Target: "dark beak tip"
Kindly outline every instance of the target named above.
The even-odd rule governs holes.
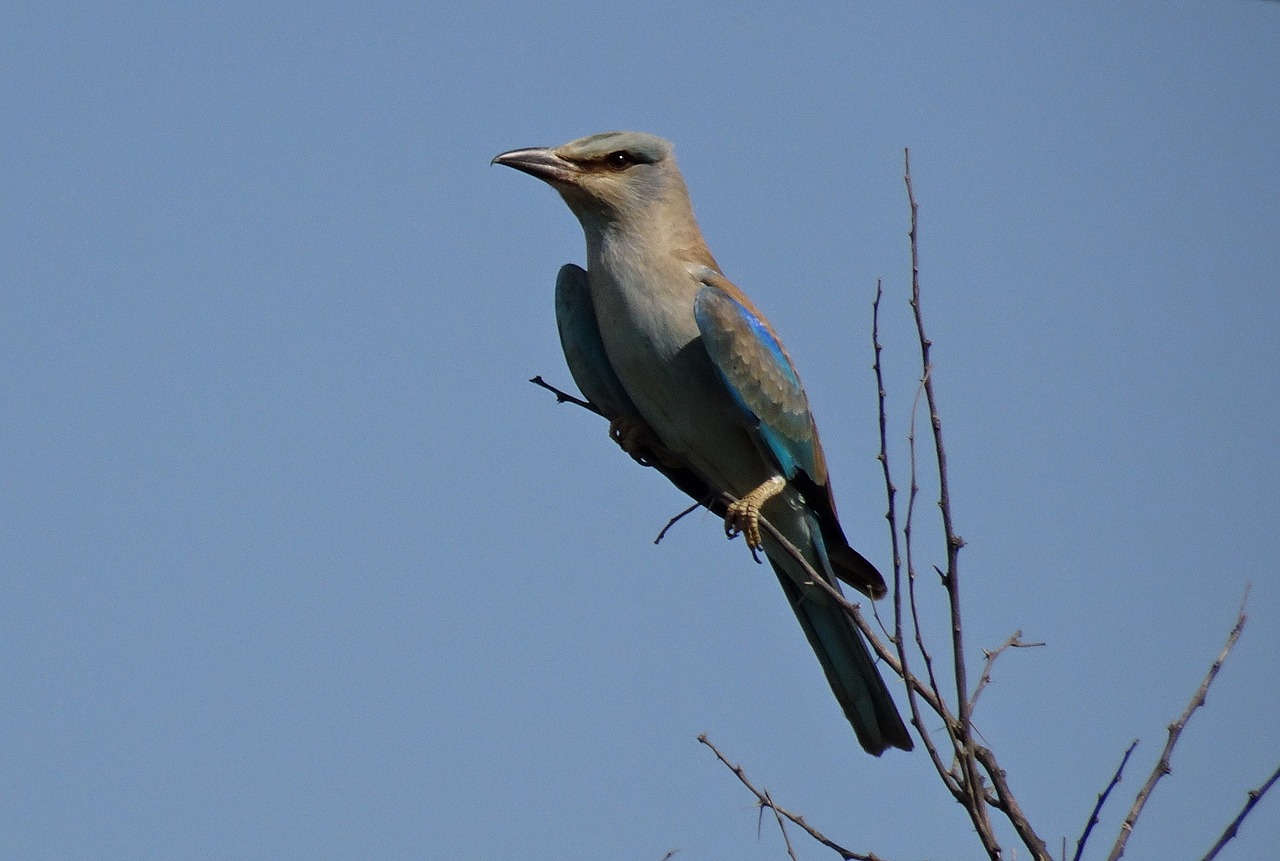
[[[572,183],[574,171],[572,165],[547,148],[533,147],[507,151],[499,154],[492,159],[490,163],[507,166],[553,184]]]

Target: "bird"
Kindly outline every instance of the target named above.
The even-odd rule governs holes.
[[[875,600],[887,594],[884,578],[873,564],[850,546],[838,518],[824,455],[808,399],[791,358],[770,323],[743,292],[726,277],[705,242],[670,141],[644,132],[618,131],[587,136],[556,147],[528,147],[500,153],[491,161],[533,176],[556,190],[580,223],[586,242],[586,269],[571,263],[558,270],[555,293],[557,327],[570,373],[583,395],[609,422],[610,435],[633,458],[657,468],[681,490],[723,516],[728,536],[742,534],[752,553],[764,552],[862,748],[877,757],[890,747],[911,751],[914,745],[864,638],[831,595],[812,581],[814,571],[839,592],[841,581]],[[803,555],[809,570],[761,523],[762,519]]]

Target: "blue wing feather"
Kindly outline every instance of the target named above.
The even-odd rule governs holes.
[[[735,403],[788,479],[801,470],[815,478],[823,477],[817,459],[813,422],[804,390],[790,358],[765,320],[728,291],[733,287],[727,280],[707,270],[699,276],[703,283],[695,300],[695,317],[706,350],[720,378]]]

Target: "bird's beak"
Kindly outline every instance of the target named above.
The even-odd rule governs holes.
[[[546,182],[557,185],[576,184],[580,170],[577,165],[557,155],[552,149],[535,147],[514,150],[502,153],[493,158],[491,164],[498,164],[508,166],[529,174]]]

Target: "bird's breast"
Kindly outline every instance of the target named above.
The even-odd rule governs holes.
[[[606,353],[620,381],[648,424],[666,447],[686,457],[712,484],[741,494],[757,485],[768,472],[747,433],[743,417],[722,384],[703,345],[694,314],[694,302],[699,285],[683,263],[629,265],[625,258],[589,268],[592,296]]]

